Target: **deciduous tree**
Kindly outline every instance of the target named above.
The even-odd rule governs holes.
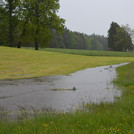
[[[133,46],[132,41],[131,34],[130,36],[129,30],[123,27],[120,27],[117,23],[113,22],[112,22],[111,26],[108,32],[108,46],[109,50],[118,51],[126,51],[131,50]]]
[[[17,9],[18,4],[18,0],[1,0],[0,5],[1,8],[3,8],[4,12],[2,12],[1,17],[2,15],[1,23],[3,23],[5,31],[3,31],[3,34],[5,34],[7,38],[7,45],[8,43],[10,47],[14,46],[15,32],[18,21],[17,23],[18,19],[17,21],[17,16],[18,10],[17,12],[18,7]]]
[[[60,32],[64,29],[64,20],[58,16],[57,17],[57,12],[60,6],[59,5],[59,0],[21,0],[21,3],[23,11],[21,13],[21,18],[23,18],[24,24],[27,23],[27,29],[31,29],[31,31],[35,47],[35,50],[38,50],[39,44],[42,40],[46,41],[43,43],[48,42],[45,44],[49,44],[48,43],[51,38],[51,29],[54,29]],[[23,35],[23,30],[22,33]],[[28,21],[25,21],[26,20]],[[24,31],[24,28],[23,29]]]

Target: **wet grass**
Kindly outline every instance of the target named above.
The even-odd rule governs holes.
[[[52,75],[66,75],[74,72],[80,70],[87,68],[99,66],[110,65],[127,62],[131,62],[134,61],[134,57],[119,57],[98,56],[91,56],[77,55],[61,53],[54,52],[40,51],[31,50],[25,49],[21,49],[4,47],[0,47],[0,79],[11,79],[30,78],[39,77],[43,76]],[[124,55],[125,56],[126,52]]]
[[[50,112],[38,115],[35,117],[31,119],[24,118],[24,119],[11,122],[4,120],[0,120],[0,133],[5,134],[64,134],[117,134],[134,134],[134,63],[131,63],[131,64],[123,66],[117,68],[118,76],[116,80],[113,82],[116,84],[122,89],[123,93],[121,98],[117,98],[116,102],[112,103],[102,103],[98,105],[94,104],[83,104],[83,108],[76,110],[75,112],[63,113],[65,112],[56,113],[52,113]]]

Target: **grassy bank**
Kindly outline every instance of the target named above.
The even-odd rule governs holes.
[[[32,119],[19,120],[14,122],[0,121],[0,133],[5,134],[64,134],[117,134],[134,134],[134,63],[131,63],[131,64],[120,67],[117,69],[118,73],[118,77],[114,82],[119,85],[122,89],[123,90],[123,94],[121,98],[118,98],[116,102],[112,104],[102,104],[98,105],[90,104],[83,105],[83,110],[81,111],[77,111],[74,113],[65,113],[45,114],[41,116],[38,116]]]
[[[4,47],[0,47],[0,79],[10,79],[27,78],[44,76],[48,75],[52,75],[69,74],[76,71],[86,68],[99,66],[116,64],[126,62],[130,62],[134,61],[134,57],[126,57],[125,53],[124,52],[124,57],[118,57],[98,56],[91,56],[77,55],[61,53],[54,52],[40,51],[12,48]]]

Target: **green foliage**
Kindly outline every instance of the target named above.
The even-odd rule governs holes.
[[[114,37],[116,34],[116,28],[120,27],[117,23],[113,22],[112,22],[109,30],[108,31],[108,49],[111,50],[115,50],[115,48],[114,41],[115,41]]]
[[[49,45],[49,47],[54,48],[61,48],[76,49],[80,49],[97,50],[107,50],[107,38],[103,36],[95,35],[96,34],[90,35],[91,36],[81,33],[77,32],[73,32],[67,29],[65,29],[63,33],[64,34],[57,34],[56,31],[52,30],[51,32],[53,36],[53,38]]]
[[[12,47],[16,45],[13,45],[17,42],[15,41],[16,37],[16,34],[15,36],[16,31],[16,27],[18,23],[17,16],[18,11],[17,8],[18,0],[2,0],[1,4],[0,2],[0,7],[2,12],[0,12],[0,16],[1,20],[0,25],[0,30],[1,28],[0,32],[2,36],[2,38],[0,38],[0,42],[4,43],[2,44],[7,44],[7,45]]]
[[[64,30],[64,20],[58,16],[57,15],[60,6],[59,4],[59,0],[10,0],[6,0],[6,2],[3,0],[3,3],[1,3],[0,10],[0,20],[1,18],[0,25],[0,31],[1,35],[0,40],[0,44],[6,46],[12,46],[20,48],[21,46],[28,47],[35,47],[36,50],[38,50],[38,47],[47,47],[49,46],[53,48],[61,48],[80,49],[101,50],[107,50],[107,40],[104,36],[94,35],[88,36],[88,35],[77,32],[73,32],[67,29]]]
[[[64,26],[64,20],[58,17],[56,14],[59,8],[59,0],[46,0],[42,1],[38,0],[23,0],[21,3],[21,9],[24,9],[22,10],[20,15],[23,20],[21,21],[24,21],[23,25],[25,25],[27,23],[26,28],[26,29],[30,29],[32,38],[33,36],[33,40],[35,47],[35,49],[38,50],[39,43],[41,47],[42,45],[42,44],[46,43],[45,46],[47,45],[51,38],[51,34],[50,31],[51,29],[55,29],[57,31],[61,32],[63,30]],[[26,21],[24,20],[27,20],[27,22]],[[23,30],[22,31],[23,33]]]
[[[126,25],[122,25],[123,29],[129,34],[132,39],[133,44],[134,42],[134,29],[131,29],[129,25],[127,23]]]
[[[7,39],[6,35],[4,34],[7,33],[7,21],[5,16],[4,18],[5,14],[6,16],[5,9],[0,6],[0,45],[5,44]],[[5,31],[5,32],[4,33],[4,31]]]
[[[57,17],[57,12],[60,6],[59,5],[59,0],[10,0],[3,1],[0,4],[0,21],[0,32],[2,36],[0,38],[0,44],[4,44],[2,45],[8,44],[8,46],[16,46],[16,44],[19,49],[23,43],[24,46],[27,46],[28,43],[30,47],[34,45],[36,50],[38,50],[38,46],[43,46],[41,45],[47,46],[51,39],[51,29],[54,29],[59,32],[62,32],[64,28],[64,20],[58,16]]]
[[[108,32],[108,46],[109,50],[116,51],[125,51],[132,50],[133,46],[131,37],[131,33],[130,35],[128,31],[125,27],[120,27],[117,23],[113,22],[112,22],[111,26]]]
[[[117,34],[114,36],[115,40],[115,43],[114,41],[116,48],[114,48],[118,51],[124,51],[131,50],[133,45],[132,42],[130,35],[121,27],[122,28],[117,28],[116,30]]]

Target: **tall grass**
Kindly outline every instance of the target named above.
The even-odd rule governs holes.
[[[117,68],[118,76],[114,83],[118,85],[122,89],[123,93],[121,98],[117,98],[117,100],[113,103],[102,103],[98,105],[94,104],[83,104],[83,110],[78,110],[74,112],[66,113],[54,113],[52,114],[50,113],[39,115],[32,119],[26,119],[17,121],[10,122],[2,120],[0,120],[0,133],[3,134],[64,134],[117,134],[134,134],[134,63],[130,63],[132,64],[127,65]]]

